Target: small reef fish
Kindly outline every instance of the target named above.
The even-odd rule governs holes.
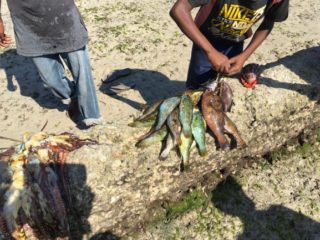
[[[158,109],[160,105],[163,101],[164,100],[160,100],[152,104],[146,108],[145,108],[143,112],[139,117],[134,120],[135,121],[140,121],[152,114],[156,112],[157,112]]]
[[[157,123],[155,129],[155,130],[159,130],[165,122],[170,113],[177,107],[180,101],[180,98],[178,97],[173,97],[171,98],[165,99],[160,106],[159,111],[159,113]]]
[[[220,98],[217,94],[217,90],[213,91],[208,88],[204,93],[202,99],[202,110],[203,116],[208,126],[218,139],[219,145],[222,150],[230,149],[230,145],[225,136],[224,131],[232,135],[236,140],[238,145],[242,148],[246,147],[245,143],[241,137],[235,125],[227,116],[223,111],[222,104]]]
[[[190,137],[186,137],[182,131],[181,133],[181,137],[182,143],[179,147],[180,152],[182,159],[183,166],[185,171],[188,171],[190,169],[189,162],[190,156],[190,152],[193,140],[192,136]]]
[[[167,127],[168,126],[164,125],[158,130],[156,130],[152,133],[146,137],[142,140],[137,143],[136,146],[138,148],[143,148],[148,146],[156,142],[162,141],[166,136],[167,134]]]
[[[193,112],[193,107],[191,99],[188,95],[182,95],[181,97],[181,101],[179,105],[179,113],[180,119],[182,126],[182,130],[186,138],[191,138],[192,136],[192,132],[191,127]]]
[[[221,94],[220,96],[223,109],[224,112],[230,111],[231,107],[233,103],[233,93],[231,87],[225,81],[222,81],[218,84],[218,88],[222,87],[221,88]]]
[[[206,124],[204,119],[200,111],[196,106],[193,110],[193,118],[191,128],[192,126],[192,133],[195,140],[198,145],[200,154],[201,156],[205,156],[208,154],[205,143]]]
[[[181,125],[179,117],[179,109],[177,108],[175,108],[168,117],[167,120],[167,124],[169,128],[169,129],[173,135],[173,136],[175,140],[180,147],[181,144],[181,136],[180,138],[181,130]]]

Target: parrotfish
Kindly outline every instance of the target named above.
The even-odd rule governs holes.
[[[158,109],[160,105],[163,101],[164,100],[160,100],[152,104],[146,108],[144,110],[142,114],[137,118],[136,118],[134,122],[143,120],[145,118],[152,114],[154,114]]]
[[[193,114],[193,107],[191,99],[188,95],[182,95],[181,97],[181,101],[179,105],[179,113],[180,119],[182,126],[182,131],[184,134],[186,138],[191,138],[192,136],[191,126]]]
[[[136,119],[132,122],[128,124],[128,126],[135,127],[146,127],[151,126],[155,124],[158,116],[158,111],[155,111],[153,112],[141,119],[140,120]]]
[[[156,128],[155,126],[155,130],[159,130],[165,122],[170,113],[177,107],[180,101],[180,98],[178,97],[173,97],[171,98],[165,99],[160,106],[159,111],[159,113]]]
[[[206,125],[205,121],[203,118],[201,113],[197,107],[196,106],[193,110],[193,115],[192,126],[191,124],[193,136],[198,145],[200,154],[201,156],[205,156],[208,154],[207,151],[205,143],[205,139]]]
[[[207,124],[216,137],[222,150],[226,149],[230,149],[230,145],[225,136],[224,131],[233,135],[236,140],[238,145],[242,148],[246,147],[245,143],[241,137],[236,127],[223,111],[222,104],[220,98],[217,94],[217,91],[213,92],[212,90],[208,89],[204,93],[202,99],[202,108],[203,116]]]
[[[178,145],[181,145],[181,140],[180,136],[181,132],[181,125],[179,117],[179,109],[177,108],[175,108],[168,117],[167,120],[167,124],[169,128],[171,133],[172,133],[174,138]]]
[[[192,134],[191,137],[186,137],[182,131],[181,133],[181,137],[182,143],[179,147],[180,152],[182,159],[183,165],[185,170],[188,170],[189,168],[189,164],[190,154],[191,146],[193,141]]]
[[[152,144],[156,142],[162,141],[166,136],[167,134],[167,126],[165,125],[163,125],[160,129],[155,131],[146,137],[142,140],[137,143],[136,146],[138,148],[143,148]]]
[[[203,91],[199,91],[195,90],[197,91],[192,90],[188,90],[184,92],[183,95],[188,95],[191,99],[193,106],[196,106],[198,103],[203,93]]]
[[[164,160],[168,157],[171,150],[176,146],[177,146],[177,142],[176,142],[172,132],[169,132],[167,136],[166,145],[164,149],[161,153],[159,157],[159,159],[163,161]]]
[[[222,81],[218,84],[218,88],[222,87],[221,88],[221,94],[220,96],[223,109],[224,112],[230,111],[231,107],[233,103],[233,93],[231,87],[225,81]]]

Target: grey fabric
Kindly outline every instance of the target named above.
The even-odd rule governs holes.
[[[77,50],[86,45],[88,41],[88,35],[81,16],[73,0],[43,0],[39,1],[29,0],[8,0],[8,5],[14,26],[15,36],[18,54],[26,56],[38,56],[72,51]]]
[[[190,4],[194,7],[198,7],[206,4],[210,2],[212,0],[188,0]]]

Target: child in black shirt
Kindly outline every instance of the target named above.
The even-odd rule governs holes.
[[[178,0],[170,11],[171,16],[180,28],[194,43],[192,53],[187,80],[187,87],[191,89],[196,89],[213,78],[217,72],[229,76],[240,72],[245,62],[267,37],[272,30],[274,22],[280,22],[286,20],[288,16],[288,12],[289,0]],[[263,20],[246,49],[243,51],[243,43],[246,38],[250,37],[252,33],[251,29],[252,25],[263,18]],[[191,15],[191,9],[201,6],[194,22]]]

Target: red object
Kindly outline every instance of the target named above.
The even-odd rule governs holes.
[[[258,83],[257,79],[256,79],[252,81],[250,82],[252,83],[248,83],[243,77],[242,75],[240,79],[240,80],[244,87],[248,88],[252,88]]]

